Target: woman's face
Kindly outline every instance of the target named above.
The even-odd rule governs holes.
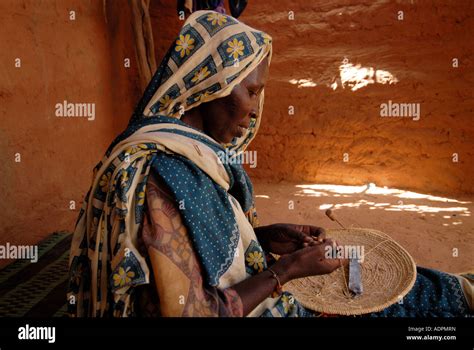
[[[230,143],[234,137],[240,137],[244,135],[250,123],[250,118],[257,117],[258,105],[259,96],[265,84],[268,72],[268,55],[247,77],[234,87],[230,95],[211,101],[200,106],[200,110],[202,117],[203,127],[203,131],[220,143]]]

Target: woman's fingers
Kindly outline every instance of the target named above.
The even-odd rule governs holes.
[[[312,241],[312,237],[308,235],[300,230],[289,227],[287,231],[288,235],[294,240],[305,243],[305,242],[308,243]]]
[[[326,237],[326,233],[324,228],[313,226],[308,226],[309,228],[309,235],[313,237],[316,240],[320,242],[323,242]]]

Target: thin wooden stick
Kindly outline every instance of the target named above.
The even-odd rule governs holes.
[[[344,230],[345,228],[336,218],[333,213],[331,209],[327,209],[325,213],[327,217],[333,221],[337,222]]]

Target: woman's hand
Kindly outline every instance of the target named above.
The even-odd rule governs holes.
[[[346,260],[336,259],[326,255],[327,250],[331,247],[331,249],[337,249],[337,242],[331,239],[326,239],[322,242],[316,243],[310,245],[291,254],[282,256],[271,268],[279,275],[282,276],[282,283],[285,283],[293,279],[316,275],[331,273],[342,265],[346,263]]]
[[[337,247],[336,242],[330,239],[327,239],[322,242],[317,242],[304,248],[298,250],[290,254],[282,255],[279,260],[270,267],[278,276],[279,281],[282,285],[294,279],[308,276],[326,274],[331,272],[338,268],[341,264],[340,260],[326,257],[326,247]],[[239,295],[242,301],[243,307],[243,314],[246,315],[251,311],[274,291],[277,283],[276,280],[269,271],[264,271],[231,286]]]
[[[322,241],[325,237],[325,232],[323,228],[307,225],[283,224],[275,224],[267,226],[258,227],[254,230],[262,247],[265,251],[274,253],[280,255],[289,254],[306,247]]]
[[[337,246],[336,242],[330,239],[324,239],[322,242],[316,241],[309,243],[309,245],[292,253],[281,256],[278,261],[271,265],[271,269],[277,274],[279,280],[282,285],[294,279],[299,278],[316,275],[320,275],[329,273],[341,266],[341,260],[332,258],[325,255],[330,246],[334,250]],[[232,286],[232,287],[239,295],[242,301],[243,307],[243,314],[246,315],[273,292],[276,286],[276,280],[269,271],[264,271]]]

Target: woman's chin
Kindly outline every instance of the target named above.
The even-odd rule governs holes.
[[[237,133],[230,133],[230,134],[223,136],[218,140],[220,143],[227,144],[231,143],[234,139],[235,138],[240,138],[238,137],[242,136]]]
[[[235,138],[239,137],[235,135],[230,137],[229,137],[225,139],[226,140],[222,142],[226,144],[227,144],[231,143],[234,139]]]
[[[235,138],[239,138],[243,136],[243,132],[239,129],[238,128],[234,131],[230,130],[228,130],[229,132],[224,135],[213,135],[207,134],[210,136],[215,140],[220,143],[223,144],[227,144],[231,143],[234,139]]]

